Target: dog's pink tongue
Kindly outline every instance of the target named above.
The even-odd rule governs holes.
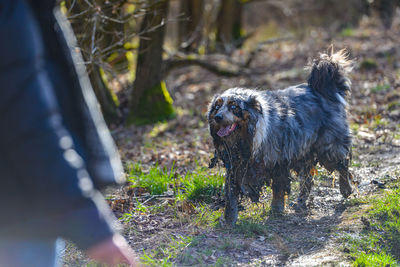
[[[222,128],[217,132],[217,134],[218,136],[223,137],[228,135],[229,134],[230,126],[226,126],[228,127]]]
[[[236,126],[236,124],[231,125],[224,128],[221,128],[217,133],[218,136],[223,137],[224,137],[228,135],[235,130]]]

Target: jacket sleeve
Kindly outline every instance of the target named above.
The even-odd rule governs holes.
[[[2,87],[0,101],[0,143],[1,159],[7,168],[8,177],[1,177],[0,187],[4,187],[9,183],[18,184],[18,192],[6,192],[19,202],[10,204],[21,209],[15,211],[16,223],[22,225],[41,225],[36,230],[46,236],[54,237],[62,236],[75,242],[80,248],[85,249],[111,236],[114,232],[112,225],[115,221],[101,194],[94,190],[82,158],[77,154],[70,134],[64,126],[54,95],[54,89],[45,67],[43,45],[41,44],[40,33],[28,5],[22,0],[1,1],[0,24],[0,35],[3,39],[0,43],[0,50],[3,55],[0,65],[0,83]],[[3,194],[7,190],[1,190]]]

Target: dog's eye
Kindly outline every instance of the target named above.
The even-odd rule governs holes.
[[[236,105],[231,105],[230,108],[234,110],[235,108],[236,110]]]
[[[216,105],[215,108],[217,111],[220,107],[220,105]]]

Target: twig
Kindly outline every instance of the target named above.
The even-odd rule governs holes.
[[[173,195],[169,195],[163,194],[165,195],[146,195],[130,197],[133,199],[141,199],[146,201],[141,204],[143,204],[153,199],[173,199],[174,196]]]
[[[95,37],[97,25],[97,16],[95,16],[94,19],[92,35],[91,40],[91,46],[90,61],[93,61],[93,56],[96,50],[95,43]]]
[[[148,202],[153,199],[155,199],[155,196],[154,195],[152,196],[146,200],[142,203],[141,202],[142,205]]]

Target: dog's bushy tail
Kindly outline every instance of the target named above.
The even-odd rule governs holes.
[[[326,98],[334,102],[344,102],[345,97],[349,95],[351,88],[351,82],[347,75],[349,71],[351,71],[353,61],[348,59],[348,55],[347,50],[343,49],[335,53],[331,52],[330,55],[326,54],[320,54],[320,57],[312,61],[310,68],[311,72],[308,78],[308,83],[311,88]]]

